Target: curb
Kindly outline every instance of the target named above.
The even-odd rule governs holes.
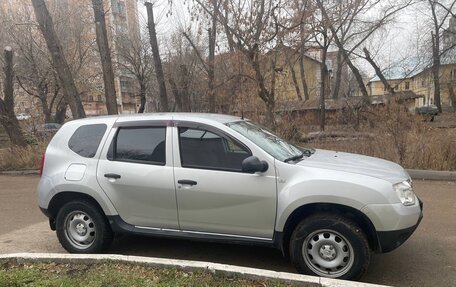
[[[111,261],[123,263],[131,263],[162,268],[176,268],[181,270],[194,271],[202,271],[206,270],[215,273],[219,273],[227,275],[238,275],[250,279],[267,279],[278,280],[293,283],[304,283],[308,285],[324,287],[349,287],[383,287],[386,285],[378,285],[366,283],[333,279],[282,272],[271,271],[267,270],[245,267],[241,267],[216,263],[182,260],[135,256],[95,254],[88,255],[84,254],[66,254],[44,253],[16,253],[14,254],[4,254],[0,255],[0,259],[10,259],[20,262],[43,262],[88,264],[99,263],[96,261]]]
[[[412,178],[412,179],[423,180],[427,180],[446,181],[456,181],[456,172],[452,171],[443,171],[427,170],[423,170],[407,169],[407,171]]]

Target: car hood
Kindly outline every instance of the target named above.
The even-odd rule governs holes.
[[[399,165],[390,161],[385,160],[378,158],[355,154],[317,149],[313,155],[297,163],[298,165],[303,166],[314,167],[360,174],[374,177],[389,181],[394,184],[405,180],[409,179],[408,173]]]

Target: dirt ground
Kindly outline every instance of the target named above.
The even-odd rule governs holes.
[[[424,202],[424,218],[417,230],[405,244],[393,252],[373,255],[369,269],[361,281],[396,286],[455,286],[456,278],[456,182],[414,181],[414,187],[416,192]],[[39,179],[37,176],[0,176],[0,253],[31,252],[65,252],[60,246],[54,233],[49,228],[46,219],[38,209],[35,189]],[[108,253],[207,261],[289,272],[295,272],[290,263],[281,256],[279,251],[269,248],[221,244],[131,236],[124,236],[116,239]]]

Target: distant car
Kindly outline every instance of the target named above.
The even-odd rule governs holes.
[[[437,106],[433,104],[427,104],[429,105],[424,105],[416,108],[416,113],[424,116],[425,118],[426,119],[430,119],[428,120],[433,121],[435,116],[438,115],[439,111]]]
[[[23,114],[25,113],[21,113],[16,115],[17,120],[26,120],[32,117],[29,115]]]
[[[62,125],[58,123],[46,123],[44,124],[43,124],[36,129],[36,134],[42,136],[52,136],[59,130]]]

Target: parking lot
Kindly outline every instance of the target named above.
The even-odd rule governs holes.
[[[456,182],[414,181],[414,187],[416,192],[424,202],[424,219],[414,235],[400,248],[388,254],[373,255],[369,270],[360,281],[397,286],[456,286]],[[0,175],[0,253],[33,252],[65,252],[60,246],[54,233],[49,228],[46,220],[37,207],[35,188],[39,180],[38,176],[12,176]],[[231,245],[131,236],[124,236],[116,239],[108,253],[196,260],[213,262],[268,269],[278,271],[295,272],[290,263],[283,259],[279,251],[269,248]]]

